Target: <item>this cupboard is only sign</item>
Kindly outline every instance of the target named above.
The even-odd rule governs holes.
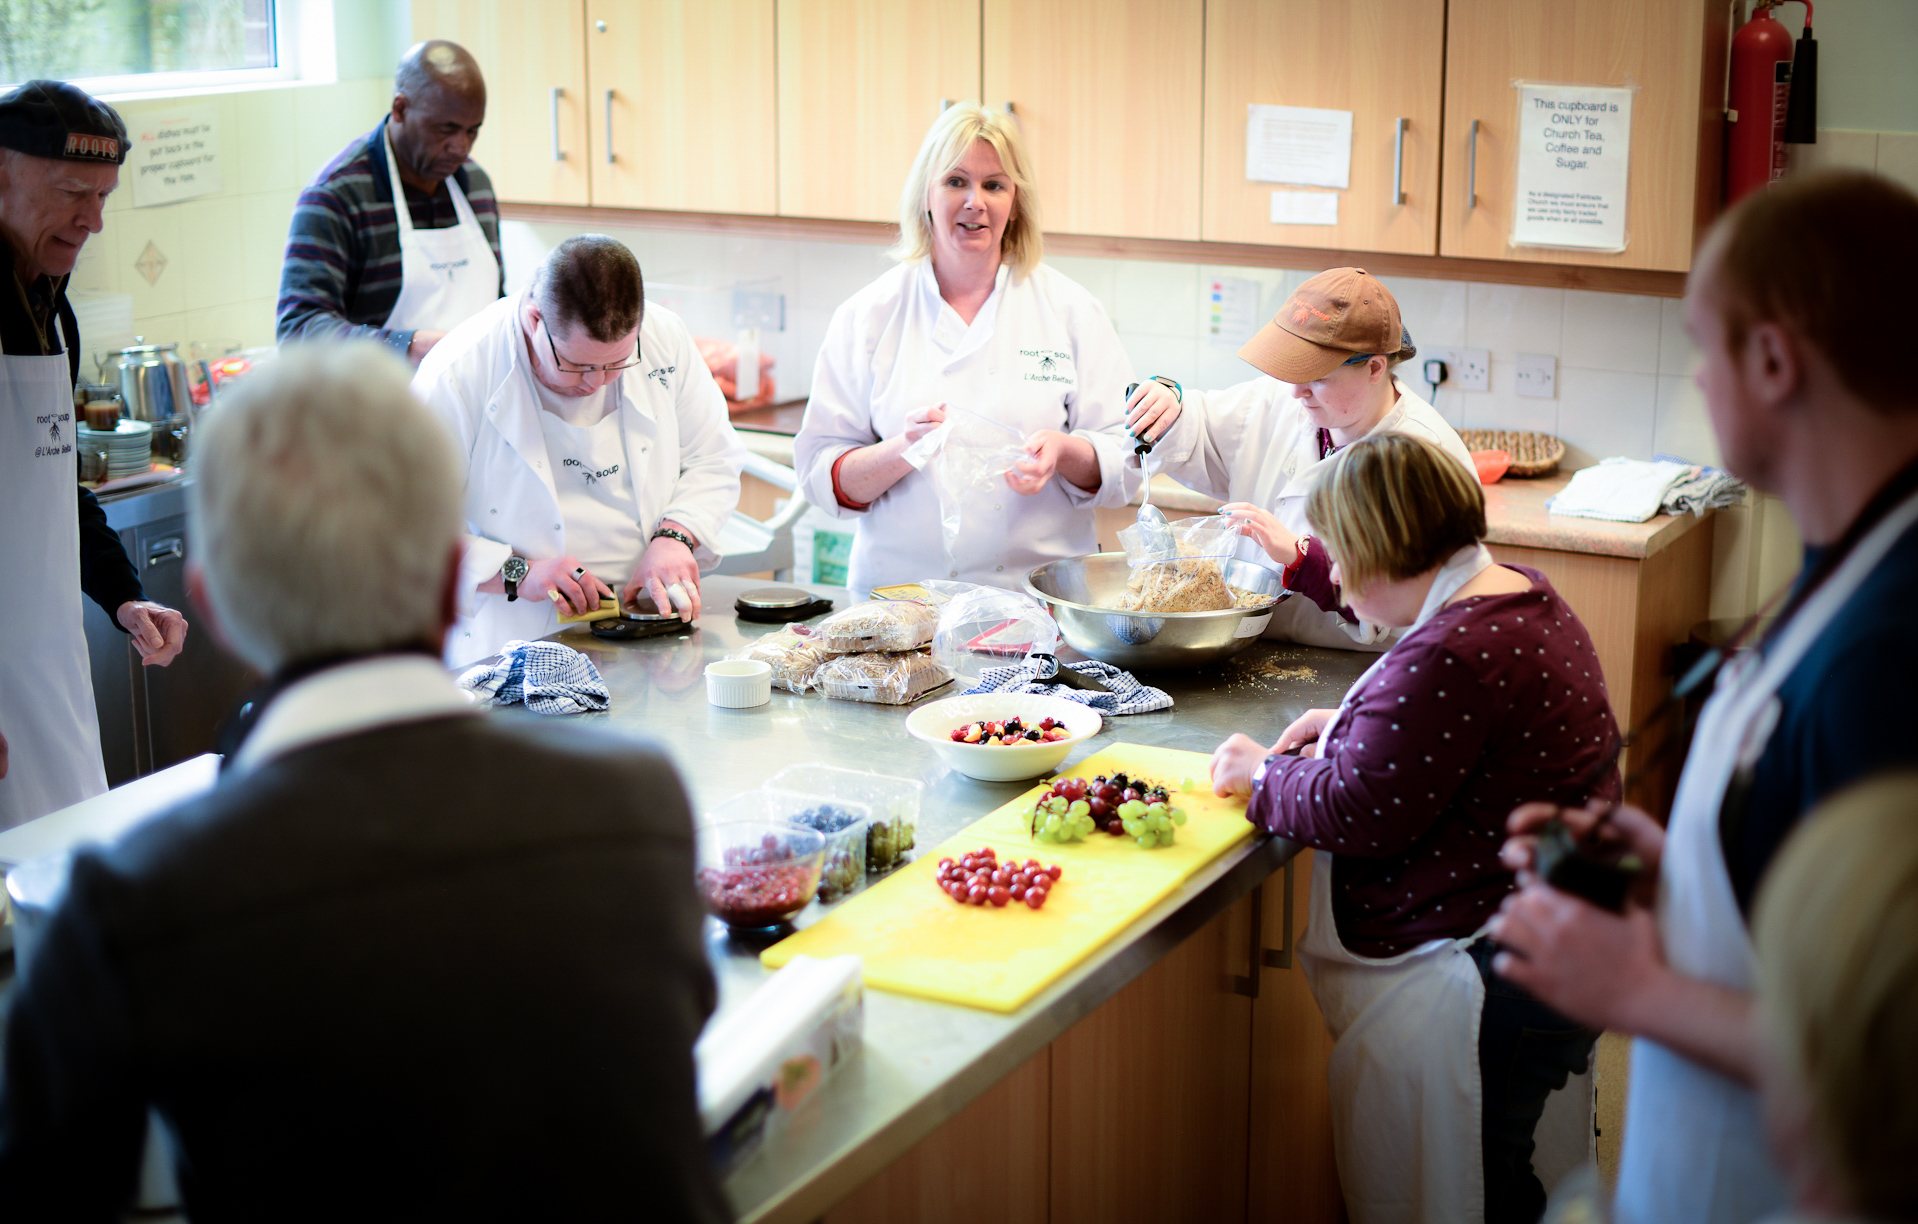
[[[1619,252],[1627,246],[1627,198],[1633,89],[1625,88],[1518,82],[1517,160],[1511,244]]]

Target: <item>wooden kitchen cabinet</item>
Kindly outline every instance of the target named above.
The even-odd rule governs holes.
[[[583,205],[590,203],[584,0],[415,0],[411,7],[414,40],[445,38],[463,45],[478,60],[488,88],[488,110],[473,156],[491,178],[497,195],[503,201]]]
[[[585,57],[589,96],[591,198],[594,205],[702,212],[770,214],[776,210],[774,0],[586,0]]]
[[[900,192],[915,155],[943,102],[977,101],[980,97],[980,0],[921,0],[907,5],[888,0],[779,0],[777,11],[778,211],[783,215],[891,222],[898,220]]]
[[[983,90],[988,106],[1012,106],[1035,166],[1043,229],[1067,233],[1192,240],[1199,238],[1205,0],[983,0]]]
[[[1444,161],[1439,249],[1440,255],[1683,272],[1689,269],[1695,238],[1717,213],[1726,37],[1725,5],[1714,0],[1450,0],[1447,15]],[[1515,180],[1517,93],[1512,82],[1519,81],[1634,87],[1625,250],[1618,253],[1509,245]]]
[[[1306,929],[1314,852],[1306,849],[1262,886],[1260,909],[1262,976],[1252,1011],[1248,1200],[1247,1221],[1292,1224],[1338,1224],[1344,1210],[1332,1144],[1328,1070],[1333,1041],[1301,968],[1296,948]]]
[[[1204,171],[1201,237],[1206,241],[1267,243],[1287,246],[1434,255],[1439,208],[1441,118],[1443,114],[1445,0],[1207,0],[1204,81]],[[1274,225],[1269,218],[1273,190],[1318,190],[1246,179],[1247,107],[1253,103],[1353,111],[1350,187],[1338,194],[1338,225]],[[1403,119],[1402,158],[1396,132]]]

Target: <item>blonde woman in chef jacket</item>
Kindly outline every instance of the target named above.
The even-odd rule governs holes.
[[[525,293],[497,302],[441,339],[421,364],[412,388],[447,424],[467,461],[461,615],[446,639],[445,659],[455,666],[493,655],[509,640],[539,638],[558,630],[558,605],[583,613],[617,590],[623,603],[645,595],[689,621],[699,614],[699,574],[720,560],[713,544],[739,497],[746,451],[729,424],[726,405],[683,322],[664,307],[645,305],[639,264],[624,246],[605,235],[581,235],[555,248]]]
[[[1296,593],[1276,608],[1265,635],[1327,647],[1383,651],[1403,633],[1344,613],[1325,551],[1310,534],[1304,507],[1313,483],[1345,446],[1365,437],[1392,432],[1430,440],[1472,473],[1471,457],[1452,425],[1392,372],[1416,353],[1391,292],[1362,269],[1341,267],[1313,276],[1292,293],[1274,318],[1238,354],[1265,375],[1222,391],[1182,391],[1183,402],[1154,383],[1144,384],[1132,399],[1129,426],[1142,437],[1156,438],[1152,466],[1190,488],[1227,501],[1223,508],[1286,574],[1286,587]]]
[[[1139,472],[1123,430],[1124,394],[1131,367],[1101,306],[1084,288],[1042,263],[1038,200],[1016,125],[1010,116],[970,104],[950,107],[935,121],[916,158],[901,198],[901,237],[893,252],[900,264],[840,306],[827,331],[794,455],[806,498],[832,516],[856,520],[848,585],[856,591],[932,576],[1018,589],[1029,570],[1048,561],[1097,551],[1092,508],[1127,504]],[[967,509],[967,530],[954,556],[943,556],[939,498],[930,478],[902,457],[907,448],[963,408],[1024,434],[1028,457]]]

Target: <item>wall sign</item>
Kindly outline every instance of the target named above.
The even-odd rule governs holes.
[[[211,102],[174,108],[142,118],[132,132],[126,170],[132,181],[133,206],[139,208],[160,205],[220,192],[222,184],[217,104]]]
[[[1353,115],[1351,111],[1254,104],[1248,108],[1246,174],[1248,180],[1345,189],[1349,187]]]
[[[1627,197],[1633,88],[1542,84],[1518,82],[1517,162],[1511,243],[1617,252],[1627,246]]]

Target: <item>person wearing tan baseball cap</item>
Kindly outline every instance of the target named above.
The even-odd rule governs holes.
[[[1245,536],[1283,570],[1286,589],[1305,598],[1284,600],[1275,610],[1265,635],[1309,644],[1376,651],[1387,649],[1402,631],[1361,621],[1344,607],[1324,548],[1315,548],[1304,503],[1321,469],[1339,449],[1379,432],[1408,434],[1431,441],[1473,473],[1470,456],[1452,425],[1393,374],[1393,368],[1417,354],[1392,293],[1364,268],[1336,268],[1317,274],[1296,287],[1272,319],[1240,349],[1239,356],[1260,371],[1261,377],[1220,391],[1160,390],[1158,383],[1143,384],[1129,405],[1128,428],[1138,437],[1156,440],[1146,464],[1195,490],[1226,500],[1220,511],[1241,523]]]

